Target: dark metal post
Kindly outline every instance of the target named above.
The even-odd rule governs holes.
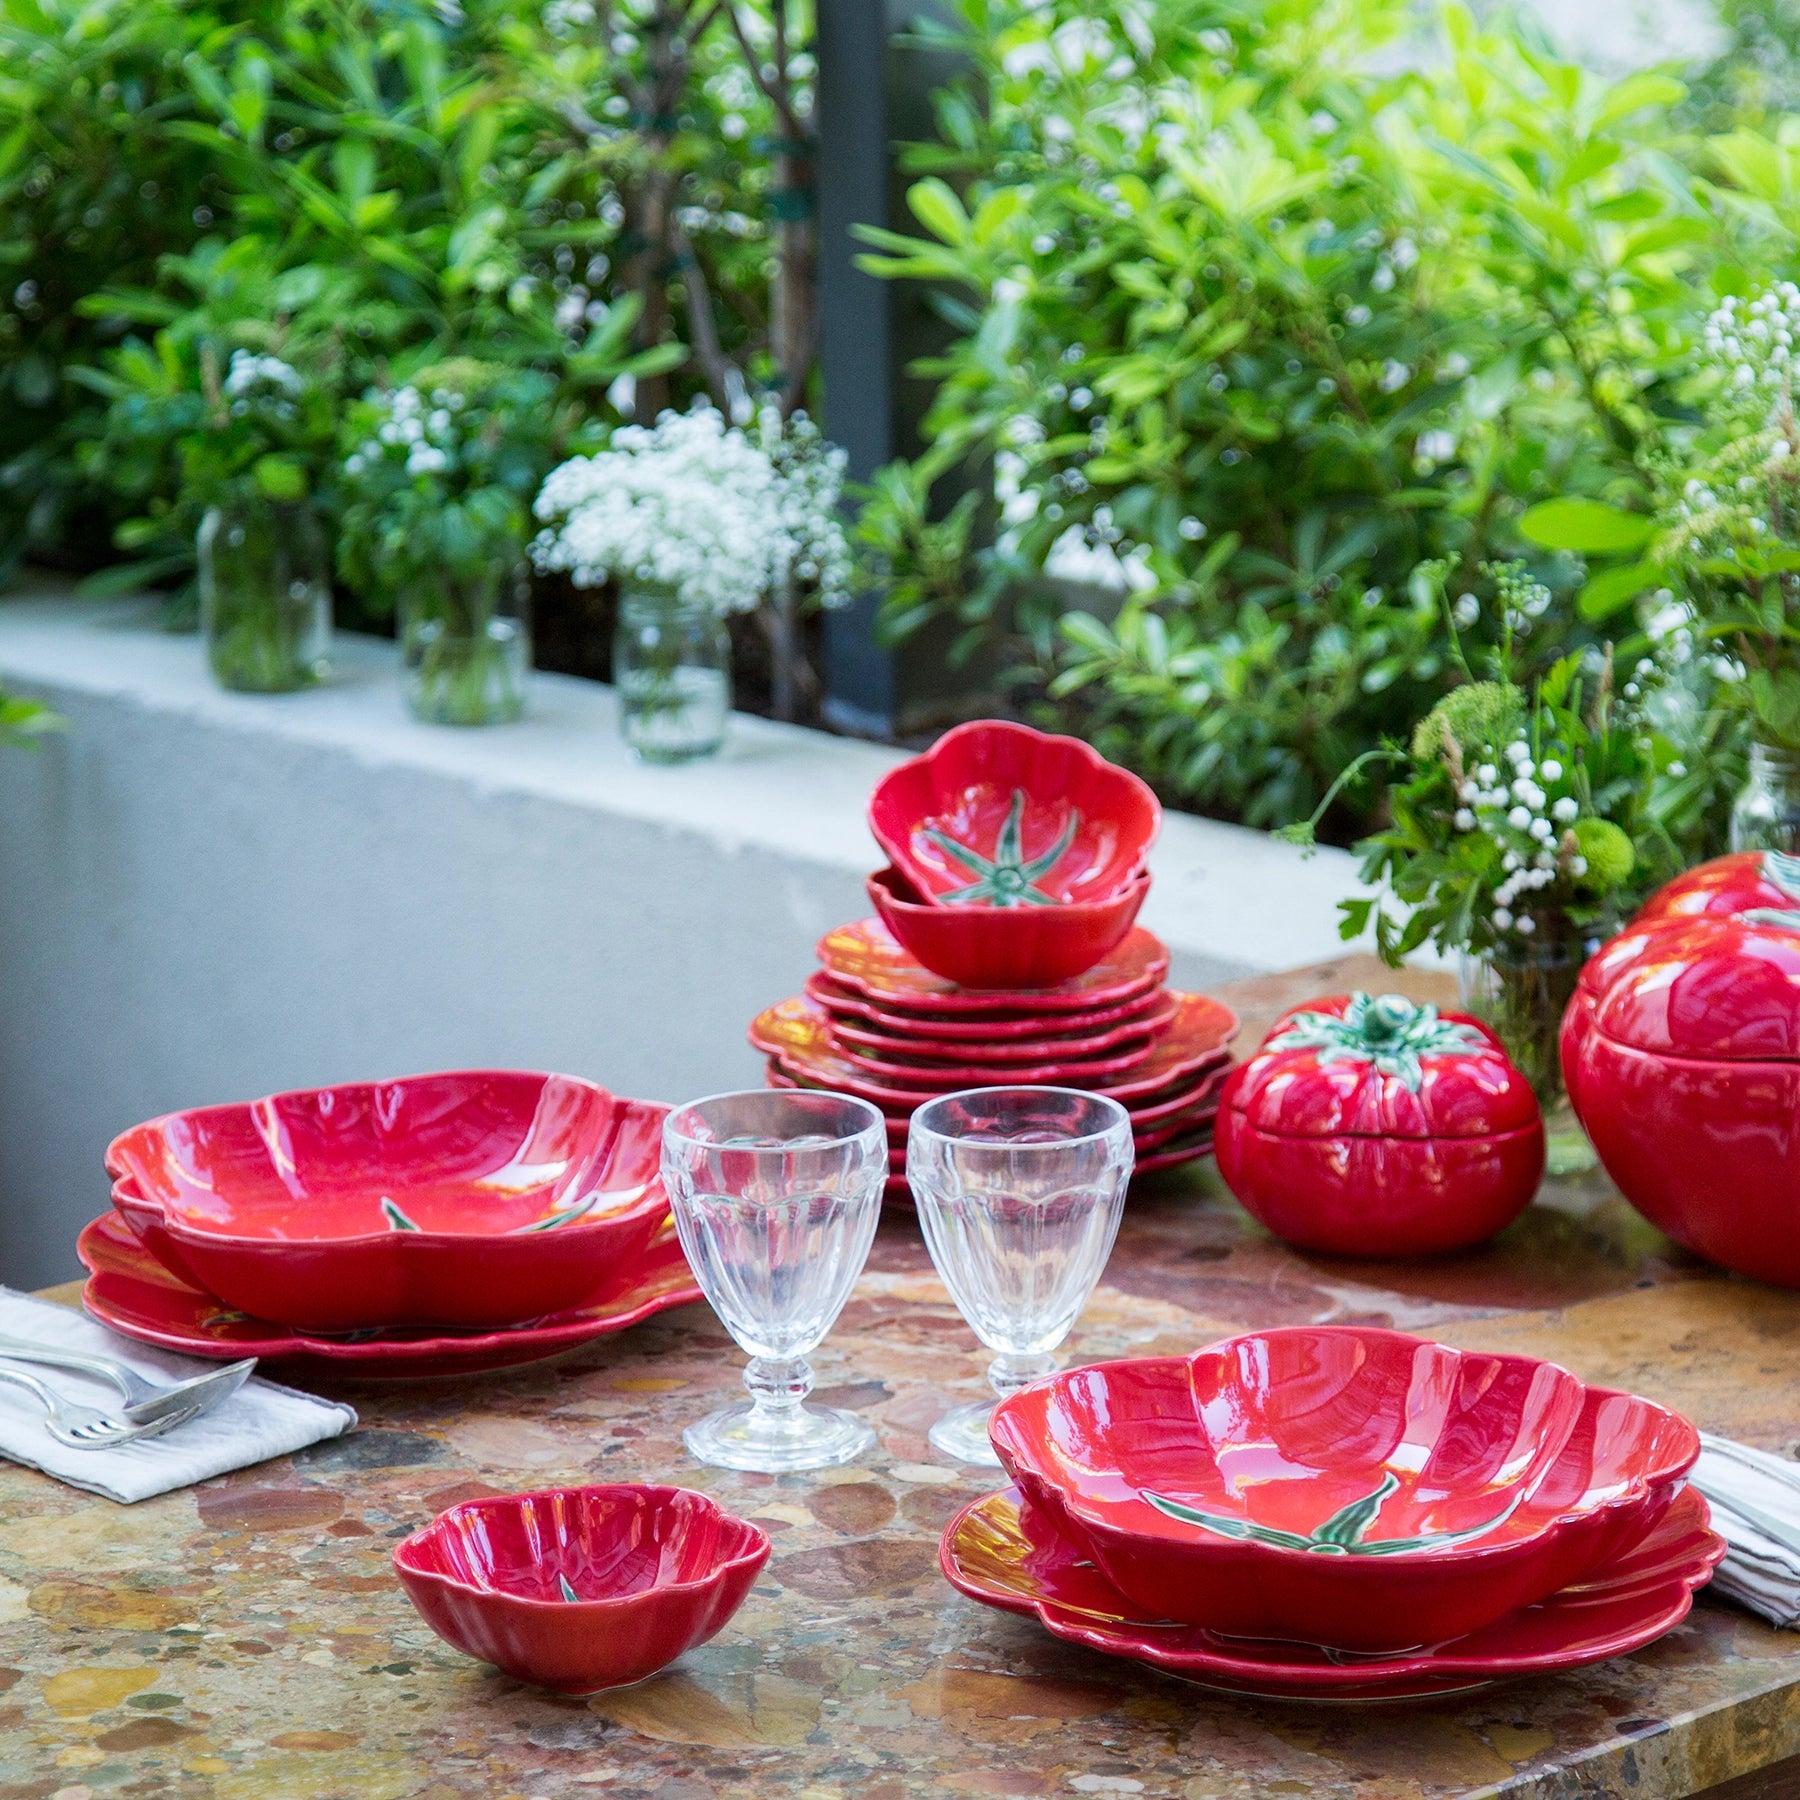
[[[856,224],[887,224],[891,160],[887,83],[890,0],[818,0],[818,185],[820,344],[826,430],[847,451],[849,479],[862,483],[894,456],[892,285],[856,269]],[[896,658],[874,641],[877,595],[865,594],[825,618],[826,718],[841,729],[873,736],[891,733],[898,699]]]
[[[922,285],[881,280],[856,269],[858,223],[908,228],[904,176],[895,167],[894,145],[931,132],[931,93],[957,71],[955,57],[903,42],[915,19],[937,9],[933,0],[818,0],[818,177],[820,337],[826,431],[848,454],[848,477],[861,483],[893,459],[919,453],[919,423],[930,397],[928,386],[904,374],[908,363],[943,346],[947,327],[930,311]],[[865,595],[825,619],[826,719],[842,731],[888,737],[942,719],[953,682],[933,634],[896,652],[875,641],[876,595]]]

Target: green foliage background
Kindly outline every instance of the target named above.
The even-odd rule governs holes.
[[[1105,24],[1077,1],[965,0],[963,39],[977,74],[940,103],[940,142],[914,151],[916,235],[871,234],[873,269],[940,282],[964,334],[939,364],[928,455],[885,474],[864,535],[893,583],[887,619],[897,633],[948,612],[974,637],[998,638],[1025,695],[1188,803],[1264,825],[1305,817],[1340,769],[1385,737],[1399,737],[1458,676],[1421,558],[1446,559],[1475,666],[1503,629],[1480,564],[1523,559],[1556,598],[1519,646],[1525,673],[1634,625],[1581,602],[1586,564],[1519,532],[1527,508],[1575,498],[1645,509],[1655,460],[1684,426],[1692,331],[1714,296],[1790,272],[1800,243],[1800,119],[1774,117],[1715,72],[1706,109],[1666,71],[1606,79],[1562,59],[1526,24],[1478,24],[1454,4],[1419,12],[1380,0],[1168,0]],[[921,498],[934,482],[994,461],[1010,486],[995,533],[977,505],[928,533]],[[1068,532],[1134,572],[1134,591],[1097,600],[1042,577]],[[1336,829],[1349,830],[1379,804],[1377,783],[1350,791]]]
[[[661,404],[681,404],[703,383],[689,363],[685,284],[673,270],[651,275],[661,323],[653,337],[639,329],[646,295],[622,274],[633,253],[628,216],[652,131],[695,269],[731,299],[709,322],[724,354],[754,371],[766,321],[769,256],[767,108],[719,14],[683,64],[665,116],[641,121],[630,109],[648,51],[631,26],[637,14],[676,17],[680,0],[631,7],[622,26],[591,0],[438,0],[0,0],[0,558],[92,568],[115,539],[128,556],[113,585],[179,577],[190,558],[199,489],[184,479],[209,348],[272,350],[301,362],[328,398],[310,455],[315,481],[332,460],[343,400],[454,354],[547,371],[584,416],[603,425],[633,403],[609,387],[625,372]]]

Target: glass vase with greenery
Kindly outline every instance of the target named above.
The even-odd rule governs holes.
[[[1800,417],[1796,411],[1796,376],[1800,354],[1800,286],[1786,281],[1745,298],[1728,295],[1705,322],[1695,399],[1701,422],[1681,454],[1664,463],[1655,540],[1644,568],[1680,591],[1696,633],[1711,647],[1716,700],[1748,718],[1750,778],[1732,809],[1731,848],[1800,852]]]
[[[103,426],[79,447],[86,478],[141,507],[114,534],[127,559],[83,585],[91,595],[173,586],[169,606],[176,623],[192,623],[195,592],[210,664],[222,686],[249,691],[285,691],[314,683],[326,668],[331,620],[328,488],[342,354],[342,340],[316,315],[308,319],[294,284],[276,274],[265,244],[249,239],[165,259],[165,276],[183,298],[139,305],[134,318],[162,321],[149,342],[131,336],[80,379],[107,400]]]
[[[1393,966],[1427,942],[1460,964],[1466,1001],[1488,1018],[1548,1109],[1562,1092],[1556,1033],[1582,963],[1649,889],[1684,865],[1683,764],[1672,742],[1652,726],[1648,672],[1617,682],[1610,648],[1564,656],[1528,685],[1512,678],[1515,632],[1528,627],[1548,596],[1516,565],[1489,567],[1505,635],[1490,678],[1467,680],[1431,708],[1404,746],[1378,753],[1401,767],[1387,794],[1388,822],[1361,843],[1363,881],[1376,892],[1342,903],[1342,935],[1350,940],[1372,931],[1377,951]],[[1426,566],[1425,580],[1441,582],[1442,565]],[[1457,628],[1451,611],[1445,625],[1454,644]]]
[[[327,671],[331,628],[330,562],[310,448],[318,429],[304,414],[316,411],[322,396],[299,369],[275,353],[236,348],[221,374],[211,345],[200,350],[206,408],[198,429],[180,445],[190,491],[208,502],[196,539],[201,627],[212,672],[224,688],[263,693],[289,692],[316,683]]]
[[[371,392],[349,412],[339,486],[341,505],[337,558],[345,580],[366,596],[380,596],[394,605],[407,704],[417,718],[438,724],[477,725],[517,719],[523,711],[532,651],[526,554],[531,499],[570,424],[556,405],[556,383],[539,371],[458,359],[422,368],[404,385]]]

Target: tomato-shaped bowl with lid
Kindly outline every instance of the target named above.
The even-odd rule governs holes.
[[[1627,928],[1587,963],[1564,1019],[1560,1049],[1571,1104],[1610,1177],[1637,1210],[1684,1247],[1741,1274],[1800,1289],[1800,858],[1747,852],[1704,864],[1659,891]]]
[[[1544,1131],[1537,1098],[1491,1031],[1477,1020],[1393,995],[1352,994],[1311,1001],[1282,1015],[1258,1050],[1233,1073],[1222,1094],[1214,1149],[1220,1172],[1239,1201],[1264,1226],[1297,1247],[1326,1254],[1385,1258],[1442,1254],[1479,1243],[1509,1224],[1530,1202],[1544,1171]]]

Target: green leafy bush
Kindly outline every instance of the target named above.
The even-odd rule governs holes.
[[[1585,564],[1520,534],[1527,508],[1576,499],[1641,510],[1687,352],[1696,291],[1793,256],[1791,222],[1742,178],[1775,145],[1749,130],[1726,143],[1677,138],[1669,123],[1682,86],[1658,72],[1611,81],[1562,61],[1523,27],[1478,28],[1455,6],[1435,12],[1428,67],[1394,67],[1405,10],[1381,0],[1174,0],[1111,23],[1075,1],[965,0],[975,91],[947,96],[911,202],[926,237],[872,234],[871,268],[940,283],[967,329],[940,362],[926,458],[880,485],[864,531],[895,585],[888,620],[900,632],[947,610],[973,634],[1004,635],[1024,685],[1175,796],[1261,824],[1304,816],[1353,756],[1409,727],[1457,677],[1420,562],[1441,563],[1473,657],[1498,643],[1503,627],[1480,567],[1522,558],[1551,595],[1520,655],[1540,668],[1600,635],[1574,605]],[[1001,528],[984,546],[976,507],[956,521],[961,583],[945,579],[945,543],[926,543],[918,496],[947,471],[996,468]],[[1112,599],[1071,605],[1044,576],[1100,568]]]
[[[773,95],[805,111],[810,64],[796,32],[779,83],[745,70],[736,24],[753,49],[773,30],[760,0],[695,13],[696,42],[682,40],[688,0],[644,0],[617,17],[605,1],[251,0],[229,6],[173,0],[0,0],[0,398],[0,538],[13,552],[80,564],[123,513],[135,516],[126,543],[147,568],[176,569],[192,509],[179,492],[178,413],[201,402],[199,343],[259,349],[316,338],[325,382],[342,399],[379,384],[397,366],[462,354],[544,371],[599,420],[724,389],[732,369],[770,377],[768,285],[781,208],[771,188]],[[665,214],[666,241],[641,254],[645,206]]]

